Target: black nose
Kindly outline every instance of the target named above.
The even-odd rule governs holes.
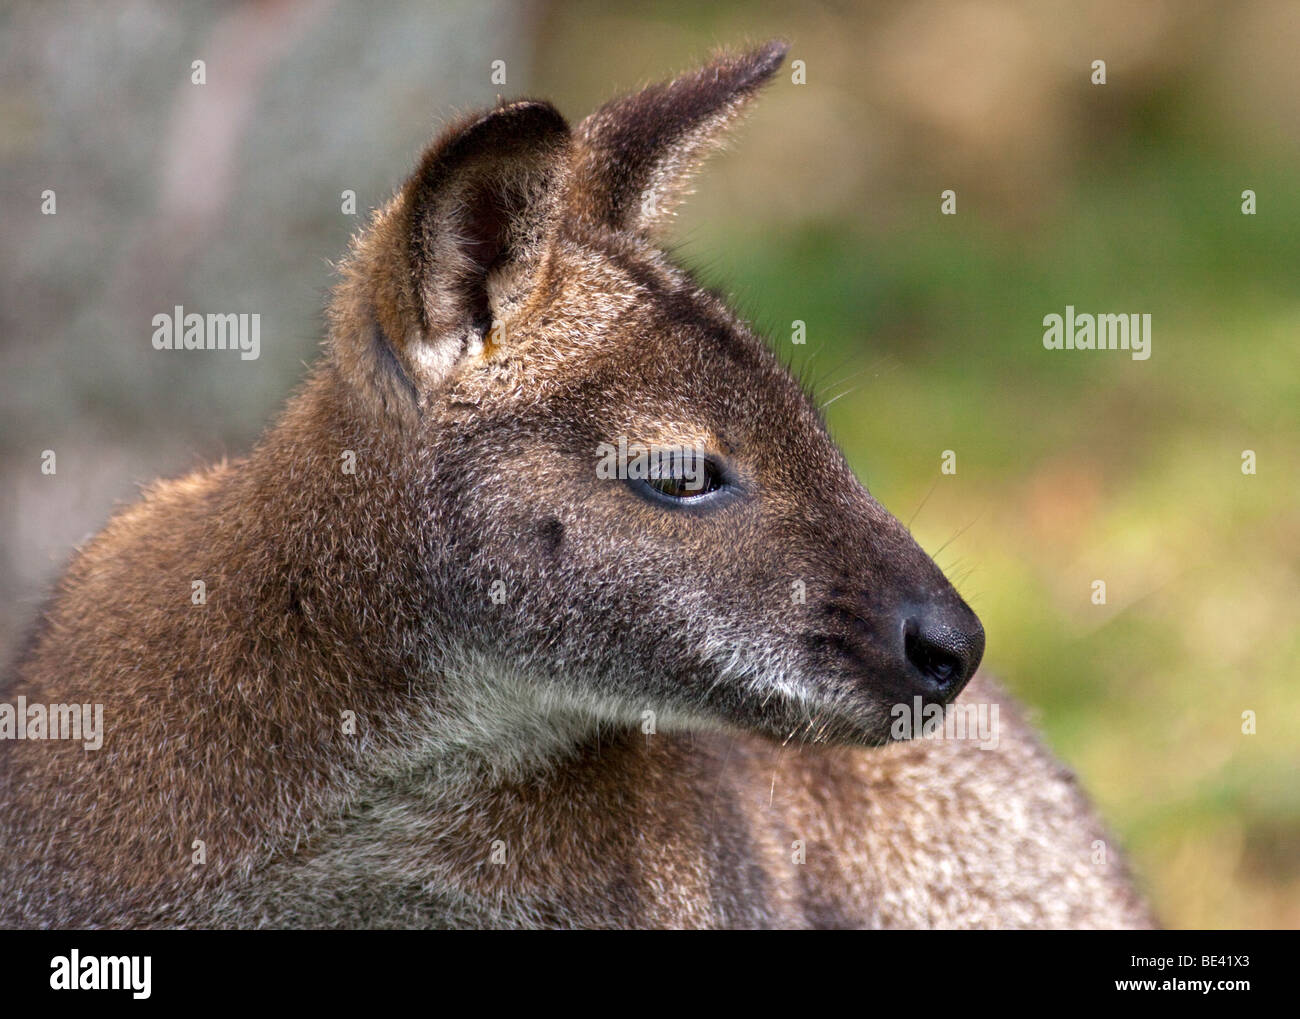
[[[946,701],[956,696],[967,683],[979,665],[985,644],[983,627],[968,609],[959,618],[914,616],[906,619],[903,625],[904,652],[908,662],[930,694]]]

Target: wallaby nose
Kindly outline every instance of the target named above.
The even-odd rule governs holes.
[[[902,630],[904,653],[907,661],[929,693],[945,702],[955,697],[974,674],[981,660],[985,644],[985,634],[982,626],[972,612],[962,604],[961,611],[912,615],[904,620]]]

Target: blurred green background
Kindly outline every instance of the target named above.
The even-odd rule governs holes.
[[[356,189],[361,213],[384,199],[442,121],[503,94],[548,96],[575,121],[607,97],[692,66],[714,46],[785,36],[806,66],[806,85],[782,73],[728,152],[711,165],[672,233],[675,252],[734,301],[817,386],[834,432],[872,493],[910,526],[986,622],[987,667],[1028,703],[1051,744],[1084,778],[1168,926],[1300,927],[1300,499],[1300,229],[1300,5],[1289,3],[564,3],[156,3],[14,4],[0,14],[0,196],[7,220],[0,241],[1,468],[0,650],[11,650],[71,547],[147,480],[247,448],[315,353],[330,265],[361,218],[340,214],[341,189]],[[261,361],[166,359],[149,348],[149,317],[174,305],[263,312]],[[1081,311],[1152,314],[1152,356],[1042,349],[1042,317],[1070,304]],[[44,448],[59,451],[58,477],[39,474]],[[58,191],[57,217],[38,214],[43,189]],[[190,62],[207,60],[209,85],[190,85]],[[942,190],[956,191],[958,215],[939,215]],[[1108,605],[1091,604],[1093,580],[1107,581]],[[1242,475],[1242,450],[1256,450],[1258,474]],[[1257,192],[1258,214],[1242,215],[1242,190]],[[956,452],[957,474],[940,474],[942,451]],[[1089,82],[1096,59],[1107,61],[1107,84]],[[791,344],[792,321],[807,323],[806,345]],[[491,82],[491,61],[505,60],[507,84]],[[1257,734],[1241,733],[1246,710],[1256,712]]]

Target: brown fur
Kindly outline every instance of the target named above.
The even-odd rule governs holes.
[[[921,682],[900,649],[900,618],[939,612],[971,671],[983,647],[978,622],[905,530],[859,486],[807,398],[756,336],[651,243],[698,162],[781,62],[785,48],[772,44],[607,105],[574,131],[544,102],[514,103],[451,127],[355,244],[332,302],[326,350],[302,389],[248,458],[152,488],[78,553],[3,699],[105,704],[105,744],[0,741],[0,923],[12,926],[1140,926],[1150,922],[1119,861],[1092,863],[1099,828],[1073,782],[985,679],[966,695],[1002,705],[1000,749],[924,741],[888,745],[888,712]],[[695,445],[728,462],[736,497],[709,510],[665,508],[593,473],[596,445],[616,438]],[[191,605],[191,581],[206,582],[207,604]],[[791,602],[791,581],[806,583],[806,604]],[[645,710],[659,718],[657,734],[640,732]],[[206,843],[206,863],[191,862],[194,840]]]

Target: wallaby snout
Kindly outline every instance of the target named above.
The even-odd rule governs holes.
[[[955,607],[932,607],[907,616],[902,623],[902,642],[905,659],[918,678],[919,685],[926,694],[946,702],[954,698],[972,677],[982,658],[985,640],[984,630],[978,619],[962,601]]]
[[[872,577],[873,590],[863,598],[862,612],[876,614],[880,622],[874,635],[893,660],[894,677],[884,676],[883,686],[893,686],[904,700],[919,696],[925,702],[944,704],[954,699],[972,678],[982,659],[986,635],[979,619],[953,587],[938,565],[913,539],[901,523],[871,499],[875,541],[871,543],[877,568]]]
[[[839,466],[815,486],[826,492],[810,512],[804,540],[819,547],[797,567],[817,578],[807,591],[813,611],[807,612],[802,642],[808,674],[818,677],[819,694],[839,702],[848,729],[827,732],[828,742],[879,743],[892,739],[890,720],[900,704],[912,710],[918,697],[923,705],[944,705],[957,697],[973,677],[984,653],[985,635],[982,624],[929,555],[913,539],[904,526],[868,494],[848,470]]]

